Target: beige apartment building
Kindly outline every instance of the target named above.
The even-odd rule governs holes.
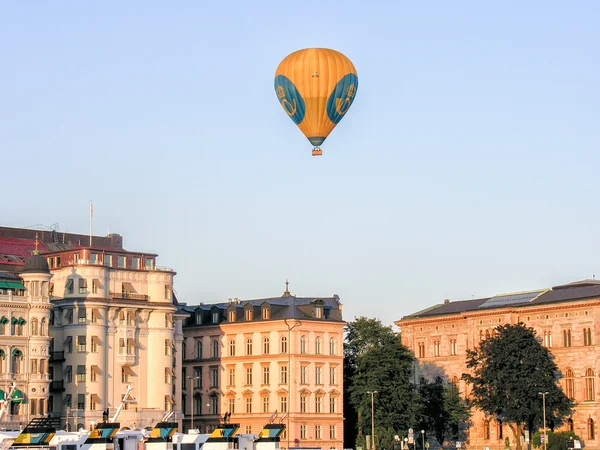
[[[597,380],[600,372],[600,283],[597,279],[524,292],[501,294],[491,297],[459,301],[445,302],[404,317],[396,322],[401,331],[402,343],[413,351],[418,362],[417,375],[433,381],[437,376],[446,382],[456,384],[464,396],[469,396],[469,387],[459,379],[467,370],[465,362],[466,350],[475,348],[483,340],[492,335],[497,325],[523,323],[535,329],[542,343],[550,349],[562,374],[560,383],[566,395],[576,403],[573,414],[561,429],[572,430],[580,436],[589,450],[600,449],[598,426],[600,419],[600,386]],[[474,448],[504,448],[504,441],[508,437],[514,447],[514,437],[511,430],[493,417],[487,417],[480,411],[474,411],[471,427],[465,430],[466,446]]]
[[[50,301],[48,293],[51,276],[44,258],[36,254],[25,261],[20,278],[6,274],[0,274],[0,401],[11,392],[11,398],[5,410],[0,410],[0,427],[14,428],[33,417],[47,413],[50,382],[48,371],[48,364],[51,339],[49,335]]]
[[[246,300],[233,299],[224,303],[194,306],[180,305],[180,312],[189,315],[184,324],[183,369],[180,386],[183,391],[182,403],[185,414],[184,428],[196,428],[203,432],[210,431],[227,413],[229,422],[241,424],[241,432],[257,434],[272,415],[276,412],[275,422],[282,421],[288,427],[280,445],[285,448],[300,446],[343,449],[343,332],[342,307],[339,297],[318,298],[294,297],[287,288],[281,297]]]

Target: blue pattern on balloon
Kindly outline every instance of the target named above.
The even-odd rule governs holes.
[[[329,119],[335,124],[339,123],[354,101],[358,87],[358,77],[354,74],[351,73],[346,75],[339,81],[329,97],[327,102],[326,109]]]
[[[275,78],[274,83],[275,91],[279,101],[284,110],[288,115],[296,124],[300,124],[304,118],[306,111],[305,102],[293,83],[293,82],[283,75],[279,75]]]

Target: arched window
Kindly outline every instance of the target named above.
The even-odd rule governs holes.
[[[329,346],[330,355],[335,355],[336,353],[335,343],[335,339],[330,337]]]
[[[42,336],[46,336],[47,334],[47,325],[46,320],[47,319],[43,318],[40,323],[40,335]]]
[[[585,377],[585,401],[592,401],[595,399],[594,380],[594,372],[591,368],[585,369],[584,379]]]
[[[196,350],[195,348],[196,353],[196,357],[197,359],[201,359],[202,357],[203,349],[203,345],[201,340],[197,340],[196,343]]]
[[[458,392],[458,385],[459,381],[457,376],[455,375],[453,376],[452,376],[450,381],[451,389],[456,392]]]
[[[288,350],[286,349],[288,348],[287,343],[287,337],[283,336],[280,339],[280,353],[287,353]]]
[[[315,354],[321,354],[321,338],[319,337],[318,336],[315,340]]]
[[[253,340],[249,338],[246,341],[246,355],[252,355],[253,351]]]
[[[484,333],[483,330],[480,330],[479,333],[479,340],[480,342],[483,341],[484,337]]]
[[[211,355],[213,358],[217,358],[219,355],[219,344],[216,340],[212,342],[212,348]]]
[[[270,352],[270,340],[268,337],[264,337],[263,340],[263,354],[269,354]]]
[[[568,431],[573,432],[574,432],[574,423],[572,418],[569,418],[567,421],[567,427]]]
[[[231,339],[233,340],[229,340],[228,345],[228,352],[229,356],[235,356],[235,340]]]
[[[497,438],[499,439],[503,439],[503,424],[501,420],[497,420]]]
[[[489,330],[486,330],[485,333],[485,337],[486,339],[490,338],[490,334]],[[488,426],[489,428],[489,423]]]
[[[572,370],[570,369],[566,369],[565,374],[565,392],[566,396],[570,399],[574,399],[574,375]]]
[[[484,422],[484,440],[489,440],[490,438],[490,427],[489,420],[486,419]]]
[[[31,335],[33,336],[37,336],[38,334],[38,320],[37,318],[33,318],[31,322]]]
[[[301,336],[300,345],[300,353],[305,354],[306,352],[306,336],[302,335],[304,336]]]
[[[11,357],[11,372],[14,374],[19,374],[21,371],[21,362],[23,358],[23,354],[21,350],[17,349],[13,349]]]
[[[594,440],[595,438],[594,420],[592,418],[588,418],[587,423],[587,439],[590,440]]]

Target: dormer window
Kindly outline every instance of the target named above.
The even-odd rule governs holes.
[[[253,318],[252,310],[249,309],[245,311],[245,320],[247,321],[251,321]]]
[[[323,318],[323,307],[320,305],[316,305],[315,308],[315,318],[319,319]]]
[[[228,317],[230,322],[235,322],[236,318],[236,314],[235,311],[229,311]]]
[[[263,308],[262,311],[262,319],[266,319],[264,320],[270,319],[270,309],[268,308]]]
[[[195,316],[195,321],[196,325],[201,325],[202,323],[202,315],[201,313],[197,313]]]
[[[212,315],[212,323],[216,324],[219,323],[219,313],[217,312],[213,312]]]

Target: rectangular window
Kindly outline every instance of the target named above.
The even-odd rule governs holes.
[[[315,438],[316,440],[320,440],[322,438],[321,433],[321,425],[316,425],[315,428]]]
[[[425,343],[423,342],[419,342],[418,345],[418,357],[420,358],[424,358],[425,356]]]
[[[544,331],[544,346],[548,347],[546,348],[551,348],[552,346],[552,332],[550,331]]]
[[[92,367],[90,379],[91,382],[97,382],[97,377],[98,373],[97,370]]]
[[[164,344],[164,354],[168,356],[169,355],[171,354],[171,343],[169,339],[165,339]]]
[[[266,385],[270,383],[270,368],[268,367],[263,367],[262,372],[262,384],[264,384]]]
[[[252,399],[251,397],[247,397],[246,399],[245,397],[245,412],[248,413],[252,413]]]
[[[329,383],[333,385],[337,384],[336,383],[336,368],[334,367],[330,367],[330,378]]]
[[[247,434],[251,434],[251,427],[250,425],[246,425],[245,428],[245,433]]]
[[[287,366],[281,366],[280,369],[280,384],[287,384],[288,380],[288,373]]]
[[[234,368],[230,368],[228,371],[228,376],[229,386],[234,386],[235,384],[235,370]]]
[[[133,269],[141,269],[140,262],[140,258],[138,257],[133,257],[132,260]]]
[[[74,290],[74,280],[71,278],[69,278],[66,283],[66,290],[67,294],[73,294]]]
[[[263,308],[262,311],[262,319],[265,320],[269,319],[270,317],[270,310],[267,308]]]
[[[245,378],[246,383],[244,384],[248,385],[252,385],[252,368],[246,368],[246,380]]]
[[[66,382],[71,383],[72,381],[72,366],[68,365],[70,366],[67,366],[65,372],[65,376]]]
[[[317,306],[316,308],[315,306],[315,318],[320,319],[323,317],[323,309],[321,306]]]
[[[286,396],[282,396],[281,398],[280,396],[280,410],[282,413],[286,413],[287,411],[287,398]]]
[[[337,409],[336,406],[336,397],[330,397],[330,402],[329,400],[330,406],[330,413],[335,413]]]
[[[202,323],[202,315],[199,313],[195,315],[195,321],[196,325],[201,325]]]
[[[78,264],[80,260],[80,255],[79,253],[75,253],[73,257],[73,260],[74,264]]]
[[[210,369],[211,377],[211,387],[215,387],[214,388],[218,387],[219,383],[218,382],[218,368],[212,368]]]
[[[145,261],[145,266],[146,270],[152,270],[154,266],[153,259],[151,258],[146,258]]]
[[[307,397],[303,395],[303,396],[300,397],[300,412],[302,413],[306,413],[307,411]]]
[[[301,425],[300,428],[300,438],[302,439],[306,439],[306,425]]]
[[[78,404],[77,406],[79,410],[85,410],[85,394],[78,394]]]
[[[315,384],[322,384],[322,378],[321,380],[322,370],[322,366],[321,368],[320,366],[315,368]]]
[[[451,339],[450,342],[450,349],[451,355],[457,355],[457,343],[456,339]]]
[[[86,336],[78,336],[77,339],[77,351],[80,352],[86,352]]]
[[[212,323],[217,324],[215,323],[219,323],[219,313],[217,312],[213,312],[212,317]]]
[[[77,368],[77,382],[85,382],[85,365],[78,365]]]
[[[108,267],[111,267],[112,265],[112,255],[108,254],[105,254],[104,257],[104,265]]]
[[[319,397],[315,397],[315,413],[321,413],[322,405],[322,397],[318,396]]]
[[[118,267],[121,268],[126,268],[126,256],[120,255],[119,254],[118,261]]]
[[[571,336],[571,330],[563,330],[563,346],[566,347],[571,347],[572,343]]]
[[[270,412],[269,407],[269,398],[267,397],[262,397],[262,412],[265,413],[266,413]]]
[[[235,414],[235,399],[233,398],[228,398],[228,412],[231,414]]]
[[[308,384],[307,379],[307,366],[301,366],[300,371],[300,383],[303,384]]]
[[[334,425],[330,425],[330,439],[336,439],[336,426]]]
[[[251,321],[252,319],[252,310],[249,309],[245,311],[245,320],[247,321]]]
[[[434,344],[434,356],[439,357],[441,354],[441,344],[439,340],[435,341],[434,340],[433,346]]]
[[[125,355],[126,353],[125,343],[125,339],[123,338],[119,338],[119,355]]]
[[[93,264],[98,264],[99,258],[97,253],[91,253],[90,258],[90,263]]]
[[[98,293],[99,285],[99,280],[97,279],[93,279],[92,282],[92,293],[96,294]]]

